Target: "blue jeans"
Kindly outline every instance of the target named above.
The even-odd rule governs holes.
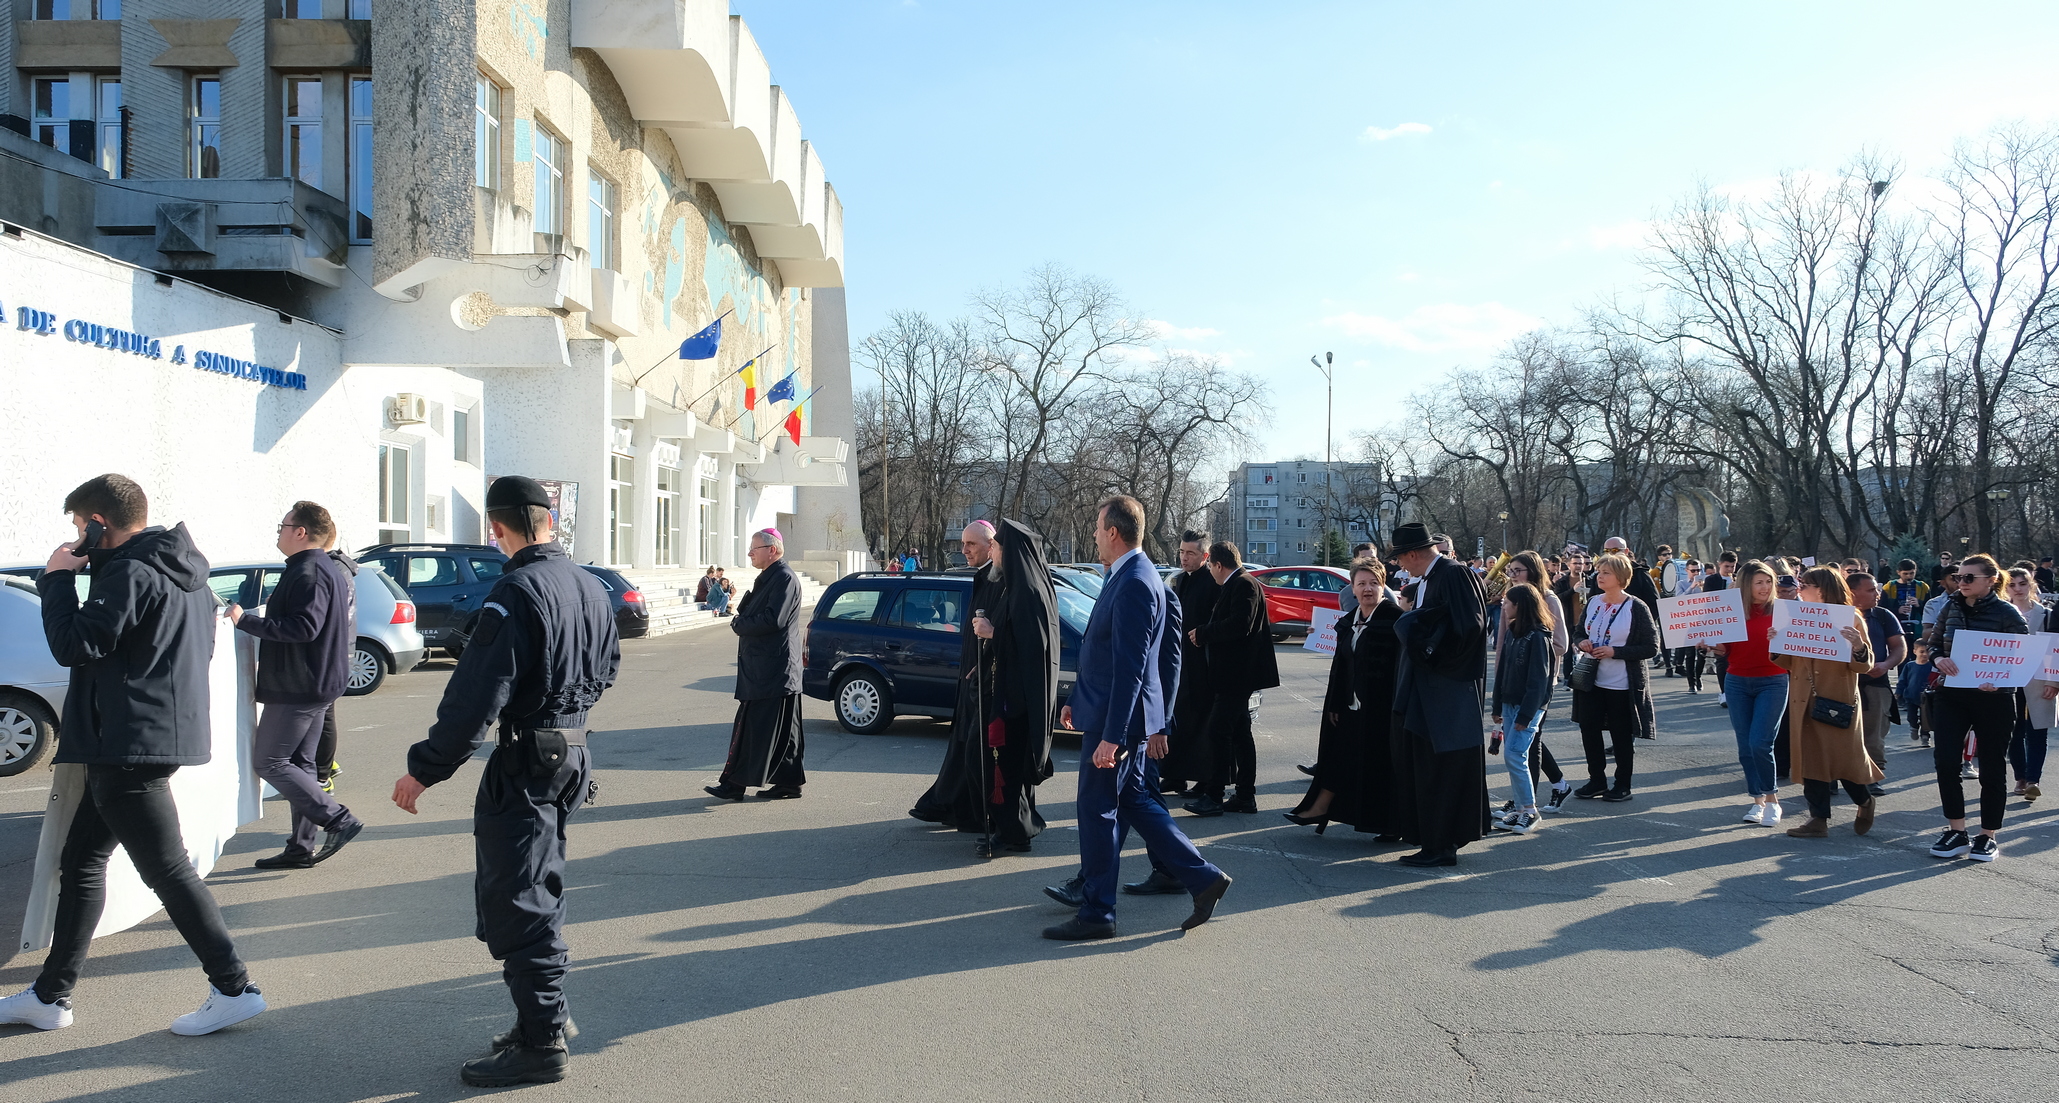
[[[1504,704],[1502,708],[1503,756],[1511,781],[1513,799],[1518,809],[1532,808],[1537,801],[1529,761],[1531,747],[1538,734],[1543,714],[1541,709],[1529,728],[1519,728],[1518,722],[1519,705]]]
[[[1731,674],[1726,677],[1725,692],[1748,792],[1754,797],[1775,795],[1777,788],[1774,746],[1787,702],[1788,675],[1750,677]]]
[[[2020,716],[2008,748],[2008,758],[2016,780],[2020,783],[2040,784],[2044,762],[2046,758],[2048,729],[2031,727],[2027,716]],[[2034,685],[2029,692],[2040,692],[2040,688]]]

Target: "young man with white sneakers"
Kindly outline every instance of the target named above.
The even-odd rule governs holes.
[[[147,499],[136,482],[111,473],[88,480],[64,502],[81,536],[75,545],[59,545],[38,581],[46,638],[54,657],[71,672],[55,763],[84,765],[87,785],[63,845],[53,943],[35,984],[0,1001],[0,1021],[52,1030],[72,1025],[71,996],[105,905],[105,866],[117,845],[123,848],[207,972],[212,987],[198,1010],[173,1020],[173,1034],[201,1036],[260,1014],[267,1004],[248,978],[213,897],[190,865],[169,783],[179,766],[205,764],[212,756],[208,674],[216,632],[215,599],[208,585],[209,566],[183,527],[147,527]],[[84,605],[77,598],[75,575],[91,563],[91,585]]]

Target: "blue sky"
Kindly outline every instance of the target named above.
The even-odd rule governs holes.
[[[1324,388],[1308,356],[1333,350],[1339,365],[1335,437],[1392,420],[1398,395],[1429,387],[1454,366],[1484,364],[1507,338],[1540,324],[1573,324],[1586,309],[1641,290],[1638,250],[1648,220],[1703,181],[1747,192],[1785,170],[1831,171],[1863,149],[1895,154],[1917,176],[1938,167],[1956,140],[2010,119],[2049,124],[2059,113],[2050,47],[2059,39],[2059,3],[1735,2],[1718,5],[1475,3],[1008,3],[961,0],[737,0],[846,205],[846,275],[854,343],[899,308],[955,316],[973,293],[1050,260],[1111,280],[1172,347],[1207,352],[1269,381],[1277,414],[1258,459],[1321,454]]]

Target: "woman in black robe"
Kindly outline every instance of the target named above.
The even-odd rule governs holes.
[[[1003,521],[997,533],[997,556],[1002,584],[998,606],[974,621],[974,633],[988,642],[994,678],[985,699],[987,725],[984,760],[980,773],[994,835],[991,848],[983,841],[978,850],[983,857],[1031,850],[1031,840],[1044,829],[1044,821],[1035,806],[1034,788],[1053,773],[1050,757],[1060,657],[1060,638],[1055,592],[1039,535],[1017,521]]]
[[[1367,558],[1352,563],[1352,590],[1359,603],[1336,623],[1337,642],[1319,726],[1319,749],[1314,777],[1299,808],[1283,815],[1295,825],[1315,825],[1320,835],[1329,822],[1344,823],[1383,842],[1400,842],[1403,830],[1395,810],[1393,765],[1390,731],[1399,642],[1393,627],[1403,612],[1385,590],[1384,570],[1377,560]]]

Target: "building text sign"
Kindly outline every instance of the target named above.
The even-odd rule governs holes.
[[[162,338],[79,319],[60,320],[56,313],[26,306],[17,306],[14,313],[17,330],[39,336],[61,335],[68,341],[153,360],[167,360]],[[206,350],[195,350],[189,364],[194,368],[278,388],[304,391],[308,388],[303,373],[285,371]],[[169,363],[185,366],[190,361],[185,344],[175,344],[169,354]],[[0,318],[6,317],[5,305],[0,305]]]

